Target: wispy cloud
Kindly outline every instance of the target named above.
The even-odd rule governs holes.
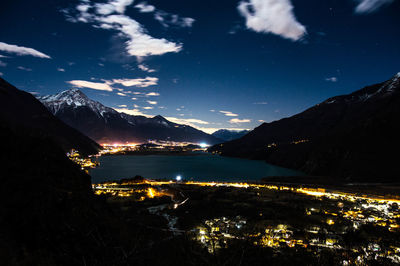
[[[155,11],[154,19],[155,19],[160,22],[161,25],[165,27],[169,27],[170,25],[182,27],[192,27],[192,26],[195,21],[195,19],[187,17],[181,17],[175,14],[173,14],[160,10],[156,12]]]
[[[226,116],[232,117],[236,117],[239,115],[234,113],[233,113],[229,111],[218,111],[221,113],[225,115]]]
[[[4,67],[7,66],[7,63],[4,62],[0,60],[0,67]]]
[[[147,103],[154,105],[155,105],[159,102],[155,101],[152,101],[148,100]]]
[[[356,6],[355,11],[355,12],[359,14],[370,13],[374,12],[378,10],[385,5],[387,5],[393,2],[393,0],[358,0],[359,4]]]
[[[251,121],[251,119],[241,119],[235,118],[230,120],[229,119],[229,123],[233,124],[246,123],[250,123]]]
[[[88,88],[97,90],[108,91],[113,91],[113,89],[110,85],[110,84],[106,82],[104,83],[92,82],[81,80],[72,80],[67,82],[75,87],[82,88]]]
[[[210,123],[208,122],[203,120],[192,118],[188,119],[182,118],[170,117],[166,117],[169,121],[180,124],[188,125],[191,126],[195,127],[197,126],[193,124],[195,124],[206,125]]]
[[[148,93],[147,93],[144,95],[148,97],[153,96],[159,96],[161,95],[157,92],[150,92]]]
[[[0,58],[8,58],[8,56],[5,56],[0,54]]]
[[[154,116],[150,115],[144,113],[138,109],[134,108],[136,109],[120,108],[114,108],[114,110],[131,115],[138,116],[152,117]]]
[[[138,67],[140,69],[143,71],[150,73],[157,71],[155,69],[151,69],[145,65],[143,64],[139,64]]]
[[[114,79],[113,78],[112,83],[118,83],[126,87],[129,87],[133,86],[138,87],[144,88],[142,87],[147,87],[158,84],[158,78],[154,77],[148,77],[144,78],[128,79]]]
[[[337,82],[338,80],[338,78],[336,77],[331,77],[324,79],[329,82]]]
[[[118,36],[126,39],[125,46],[128,54],[140,58],[152,55],[160,55],[172,52],[179,52],[182,48],[182,44],[169,41],[163,38],[155,38],[148,34],[146,29],[139,23],[135,20],[124,14],[127,7],[133,3],[133,0],[109,0],[105,3],[90,4],[90,2],[86,0],[81,0],[81,3],[74,10],[63,10],[67,17],[68,21],[77,23],[79,22],[92,24],[92,27],[116,31]]]
[[[155,107],[149,106],[145,106],[147,107],[143,107],[143,109],[148,110],[150,110],[154,108]]]
[[[65,69],[61,68],[57,68],[57,71],[61,72],[65,72]]]
[[[269,103],[267,102],[263,101],[265,102],[255,102],[252,104],[259,105],[266,105]]]
[[[47,55],[32,48],[10,44],[4,43],[5,42],[0,42],[0,51],[4,51],[4,52],[16,54],[22,56],[28,55],[36,57],[43,58],[51,59],[51,57]]]
[[[147,4],[147,2],[142,2],[140,3],[136,5],[135,4],[135,8],[139,9],[139,12],[143,13],[147,13],[155,11],[155,7],[152,5]]]
[[[18,66],[17,69],[25,71],[31,72],[32,70],[33,69],[21,66]]]
[[[80,80],[73,80],[66,82],[76,87],[82,87],[89,88],[97,90],[112,91],[115,89],[119,91],[117,94],[121,96],[127,96],[127,94],[132,94],[137,95],[146,94],[142,92],[138,92],[126,91],[121,88],[113,88],[112,85],[118,84],[122,85],[126,87],[132,87],[132,86],[141,88],[148,87],[153,85],[157,85],[158,78],[154,77],[145,77],[147,78],[125,79],[102,80],[102,82],[95,82]]]
[[[246,1],[241,1],[238,6],[239,13],[246,19],[246,27],[251,30],[262,33],[272,33],[291,40],[296,41],[302,38],[306,33],[306,28],[302,24],[298,22],[293,12],[293,6],[289,0],[248,0]]]

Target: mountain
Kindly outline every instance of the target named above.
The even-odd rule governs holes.
[[[96,154],[100,148],[98,144],[78,131],[67,125],[54,116],[51,112],[33,96],[29,93],[19,90],[0,77],[0,122],[15,133],[24,132],[26,136],[33,136],[47,138],[62,148],[65,152],[73,149],[77,149],[83,154]],[[2,141],[8,141],[4,139]]]
[[[400,72],[391,79],[385,82],[366,87],[350,94],[333,97],[294,116],[269,123],[264,123],[243,137],[229,142],[211,147],[210,151],[219,153],[223,155],[263,159],[270,163],[301,170],[309,174],[341,177],[346,180],[371,181],[378,181],[397,180],[400,169],[396,154],[400,149],[400,86]]]
[[[212,134],[212,135],[220,139],[225,141],[229,141],[243,137],[245,135],[251,131],[249,130],[240,130],[242,131],[234,130],[225,129],[221,129],[213,133]]]
[[[205,142],[209,144],[214,144],[223,142],[215,137],[189,126],[172,123],[160,115],[150,118],[142,116],[136,116],[120,113],[113,109],[105,106],[98,102],[90,99],[82,92],[78,89],[74,88],[53,95],[37,97],[53,114],[67,124],[82,132],[93,139],[101,143],[126,142],[146,142],[149,140],[163,140],[193,142]]]

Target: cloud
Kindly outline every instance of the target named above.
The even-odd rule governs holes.
[[[293,10],[293,6],[289,0],[249,0],[245,1],[241,1],[237,7],[239,12],[246,20],[246,28],[261,33],[272,33],[291,40],[296,41],[302,38],[306,33],[306,28],[296,20]]]
[[[329,82],[337,82],[338,81],[337,77],[331,77],[324,79]]]
[[[154,117],[151,115],[149,115],[142,112],[138,109],[119,108],[115,108],[113,109],[117,111],[118,112],[120,112],[125,113],[131,115],[137,116]]]
[[[251,119],[239,119],[235,118],[230,120],[229,119],[229,123],[235,124],[242,123],[247,123],[251,122]]]
[[[125,93],[119,92],[118,91],[117,95],[122,96],[127,96]]]
[[[57,68],[57,71],[61,72],[65,72],[65,69],[61,68]]]
[[[148,93],[147,93],[144,95],[148,97],[153,96],[159,96],[161,95],[157,92],[150,92]]]
[[[144,88],[142,87],[147,87],[158,84],[158,78],[154,77],[145,77],[147,78],[128,79],[114,79],[113,78],[112,83],[118,83],[126,87],[130,87],[132,86],[139,87]]]
[[[158,104],[157,103],[157,101],[149,101],[148,99],[147,103],[154,105]]]
[[[0,60],[0,67],[4,67],[7,66],[7,63],[4,62]]]
[[[0,54],[0,58],[8,58],[8,56],[5,56]]]
[[[263,123],[267,122],[264,120],[258,120],[258,122]]]
[[[378,10],[385,5],[387,5],[393,2],[393,0],[358,0],[359,4],[356,6],[355,11],[355,12],[359,14],[368,13],[372,13]]]
[[[143,109],[148,110],[150,110],[154,108],[155,107],[149,106],[145,106],[147,107],[143,107]]]
[[[266,105],[269,103],[267,102],[256,102],[252,104],[259,105]]]
[[[13,53],[21,56],[28,55],[36,57],[43,58],[51,59],[51,57],[47,55],[32,48],[31,48],[20,46],[9,44],[2,42],[0,42],[0,51],[8,52],[9,53]]]
[[[18,66],[17,69],[30,72],[31,71],[33,70],[30,68],[25,67],[21,66]]]
[[[4,73],[0,72],[0,76],[3,76],[3,74]]]
[[[143,71],[150,73],[154,72],[157,70],[151,69],[145,65],[143,64],[139,64],[138,67],[140,69]]]
[[[195,124],[205,125],[209,124],[209,122],[198,119],[191,118],[189,119],[180,118],[172,117],[166,117],[166,119],[170,121],[175,123],[187,125],[195,127],[194,123]]]
[[[140,3],[136,5],[135,4],[135,8],[139,9],[139,12],[144,13],[154,12],[155,11],[155,7],[152,5],[150,5],[145,2],[142,2]]]
[[[133,97],[134,98],[130,98],[133,100],[137,100],[137,98]]]
[[[133,0],[109,0],[105,3],[98,3],[91,5],[87,0],[82,0],[81,4],[72,10],[63,10],[66,16],[68,21],[76,23],[79,22],[92,24],[92,27],[116,31],[118,36],[126,39],[125,46],[127,53],[132,56],[135,56],[139,59],[143,57],[154,55],[160,55],[172,52],[179,52],[182,48],[182,44],[169,41],[163,38],[155,38],[148,34],[146,29],[139,23],[135,20],[124,14],[126,7],[132,4]]]
[[[225,116],[236,117],[239,115],[234,113],[233,113],[229,111],[219,111],[219,112],[224,114]]]
[[[113,89],[108,82],[102,83],[92,82],[80,80],[74,80],[70,81],[67,81],[67,82],[75,87],[82,88],[88,88],[98,90],[109,91],[113,91]]]
[[[161,25],[165,27],[169,27],[171,25],[181,27],[192,27],[192,26],[195,21],[195,19],[187,17],[183,17],[183,18],[175,14],[173,14],[160,10],[154,14],[154,19],[160,22]]]
[[[125,108],[128,106],[126,105],[118,105],[118,107]]]

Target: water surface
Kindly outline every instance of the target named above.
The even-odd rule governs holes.
[[[93,183],[132,177],[139,175],[149,179],[173,179],[180,175],[184,180],[207,181],[243,181],[258,180],[264,177],[273,176],[293,176],[302,175],[302,173],[297,171],[268,164],[263,161],[259,161],[237,158],[233,158],[207,154],[199,155],[185,155],[181,156],[175,155],[113,155],[103,156],[99,158],[100,166],[90,171]]]

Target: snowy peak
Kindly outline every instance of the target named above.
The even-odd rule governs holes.
[[[398,72],[392,79],[384,83],[384,85],[379,89],[388,92],[392,92],[396,90],[397,89],[399,89],[400,85],[400,72]]]
[[[389,80],[385,82],[378,84],[366,87],[360,90],[354,92],[348,95],[337,96],[330,98],[323,102],[323,104],[343,103],[347,103],[347,104],[363,102],[378,99],[387,97],[392,95],[392,94],[400,92],[400,72],[395,75]]]
[[[108,112],[116,113],[116,111],[111,108],[106,107],[100,103],[92,100],[87,97],[83,92],[76,88],[74,88],[67,90],[63,91],[57,94],[44,96],[38,98],[47,108],[51,110],[53,114],[57,113],[62,109],[67,107],[72,108],[76,108],[84,106],[89,108],[100,116],[104,116],[105,113]]]
[[[49,103],[62,102],[68,105],[80,106],[85,105],[90,101],[88,97],[82,92],[78,89],[74,88],[72,89],[66,90],[54,95],[49,95],[41,97],[39,97],[40,100]]]
[[[237,139],[242,137],[251,131],[249,130],[235,130],[225,129],[221,129],[211,134],[214,136],[225,141],[229,141]]]

